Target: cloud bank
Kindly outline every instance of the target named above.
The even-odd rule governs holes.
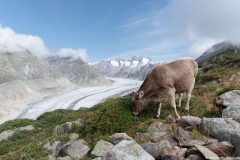
[[[75,58],[80,58],[84,61],[87,62],[89,61],[88,56],[86,52],[86,49],[77,49],[77,50],[70,48],[65,48],[61,49],[56,53],[55,53],[51,50],[45,46],[44,42],[40,37],[31,35],[21,34],[17,33],[12,29],[8,27],[3,27],[0,23],[0,49],[5,51],[12,52],[23,51],[27,49],[29,51],[34,55],[40,58],[44,58],[50,56],[58,55],[62,57],[65,56],[71,56]]]
[[[175,30],[177,37],[187,40],[191,44],[190,48],[187,52],[187,54],[195,58],[202,54],[207,49],[216,43],[224,40],[229,41],[235,43],[240,43],[240,20],[240,12],[239,7],[240,3],[239,0],[228,0],[230,1],[222,0],[175,0],[171,0],[168,5],[159,11],[155,19],[155,24],[161,25]]]

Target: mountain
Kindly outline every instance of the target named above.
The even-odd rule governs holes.
[[[196,60],[199,66],[199,71],[196,80],[197,84],[204,84],[207,82],[217,83],[228,82],[232,81],[240,72],[240,45],[236,45],[229,42],[222,42],[212,46],[212,47],[205,52],[198,58]]]
[[[237,45],[227,41],[223,41],[223,42],[218,43],[214,45],[209,49],[203,53],[200,57],[195,60],[198,64],[200,66],[204,66],[206,65],[208,60],[213,56],[217,54],[222,53],[229,51],[234,52],[240,52],[240,46],[239,44]]]
[[[0,53],[0,109],[0,123],[10,119],[16,118],[27,106],[27,104],[32,103],[41,99],[46,96],[62,93],[70,90],[77,87],[77,86],[73,84],[64,76],[58,71],[52,67],[47,63],[41,59],[36,57],[26,50],[24,50],[17,52],[9,52],[1,48]]]
[[[111,58],[104,60],[100,62],[90,63],[93,67],[96,70],[101,74],[105,76],[111,77],[128,78],[133,79],[144,80],[148,72],[155,64],[150,58],[146,58],[134,56],[130,59],[122,58]]]
[[[110,81],[106,79],[106,78],[102,76],[89,65],[83,61],[79,58],[67,57],[61,57],[55,56],[57,57],[49,57],[45,59],[48,63],[56,69],[58,70],[71,81],[71,82],[81,86],[92,86],[105,85],[109,85],[110,83]]]

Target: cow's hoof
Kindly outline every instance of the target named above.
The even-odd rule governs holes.
[[[185,107],[185,113],[189,113],[189,109],[186,109]]]
[[[159,118],[161,116],[159,115],[155,115],[155,118]]]

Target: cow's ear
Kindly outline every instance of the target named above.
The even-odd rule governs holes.
[[[142,90],[139,94],[139,98],[142,98],[144,96],[144,92]]]
[[[136,92],[132,92],[132,97],[134,98],[138,98],[138,93]]]

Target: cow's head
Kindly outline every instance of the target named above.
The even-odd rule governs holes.
[[[147,103],[146,100],[142,97],[144,96],[144,92],[142,90],[140,93],[136,92],[133,92],[132,95],[132,101],[133,105],[132,107],[132,111],[134,115],[138,115],[138,113],[142,111],[145,107],[146,105],[147,107]]]

